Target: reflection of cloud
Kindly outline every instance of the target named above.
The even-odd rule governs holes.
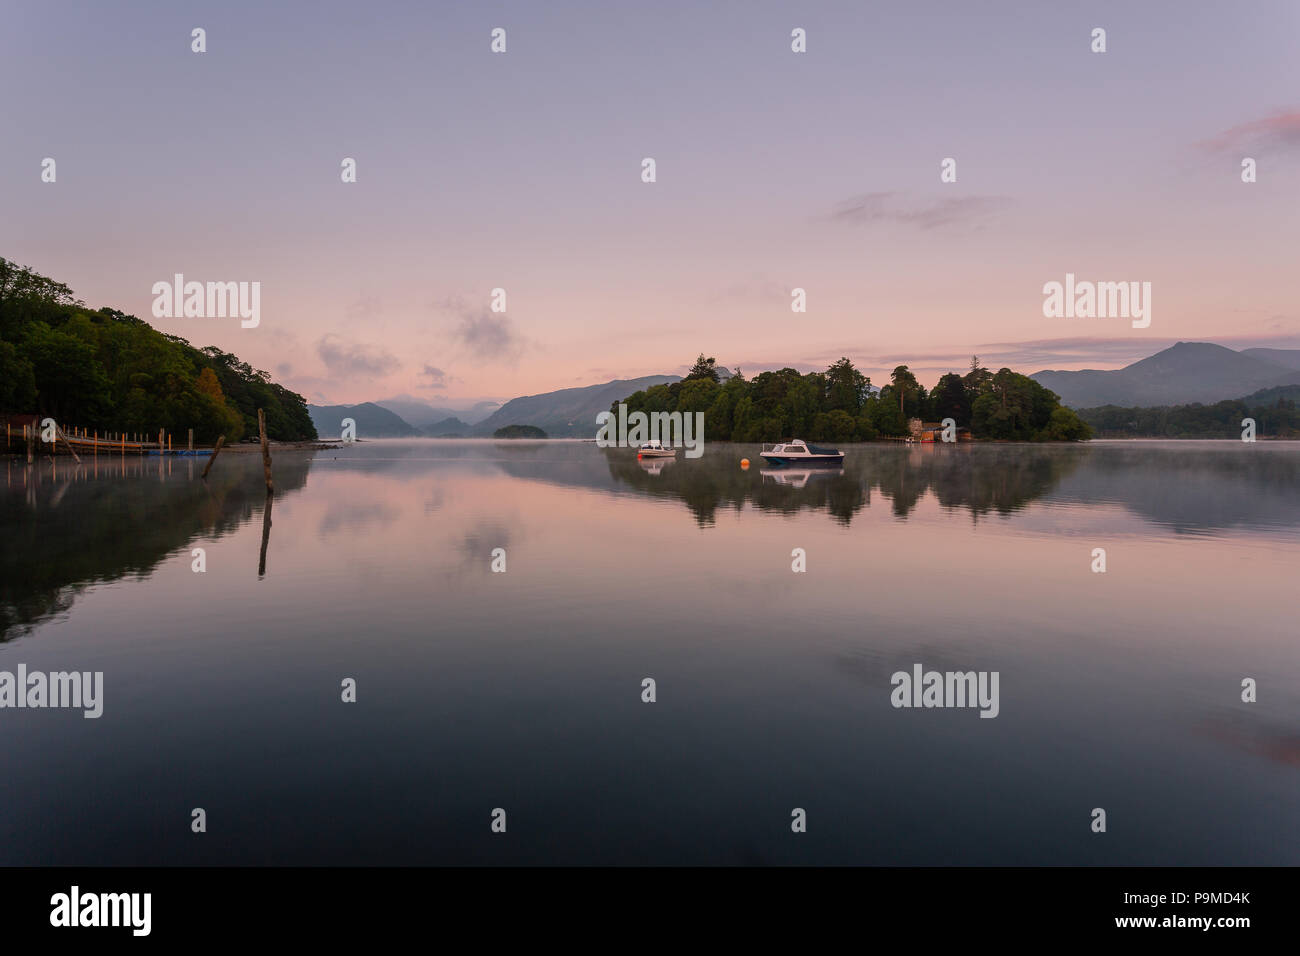
[[[1272,149],[1288,151],[1300,148],[1300,110],[1278,112],[1270,116],[1240,124],[1198,144],[1203,149],[1213,152]]]
[[[317,344],[318,355],[332,374],[340,378],[361,377],[372,378],[388,374],[400,367],[399,359],[387,352],[369,345],[345,343],[333,334],[321,338]]]
[[[838,203],[828,218],[834,222],[857,225],[885,222],[917,226],[922,229],[931,229],[984,220],[1009,204],[1010,200],[1006,197],[973,195],[921,201],[913,200],[891,192],[861,194]]]
[[[392,524],[400,514],[397,510],[379,501],[358,505],[342,504],[332,506],[322,519],[318,527],[318,535],[323,539],[340,532],[354,532],[374,526],[386,526]]]
[[[1215,717],[1207,717],[1200,722],[1198,729],[1208,737],[1229,748],[1281,764],[1300,768],[1300,734],[1285,726],[1264,726],[1230,713],[1226,713]]]
[[[462,570],[477,570],[490,571],[493,548],[506,548],[508,552],[512,536],[509,527],[504,523],[488,520],[481,522],[466,532],[457,547],[462,556]]]

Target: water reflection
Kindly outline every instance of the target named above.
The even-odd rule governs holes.
[[[0,643],[20,636],[44,619],[67,610],[85,588],[131,575],[148,576],[164,558],[198,537],[219,537],[229,534],[264,510],[264,540],[271,527],[259,457],[239,454],[222,456],[206,480],[197,479],[194,459],[99,456],[85,459],[80,467],[62,458],[29,467],[19,462],[7,462],[5,487],[0,495],[0,535],[5,543],[0,555]],[[275,461],[275,479],[281,498],[304,487],[310,459],[285,455]],[[265,573],[265,546],[259,572]]]
[[[710,455],[652,471],[624,450],[604,450],[609,473],[616,483],[650,495],[679,498],[705,527],[712,525],[720,508],[738,509],[747,502],[763,511],[791,514],[803,510],[824,510],[845,527],[870,503],[873,490],[883,496],[896,516],[906,517],[929,491],[948,509],[965,509],[976,518],[990,512],[1009,514],[1051,491],[1089,456],[1087,447],[986,446],[920,447],[877,445],[847,447],[843,468],[740,467],[741,458],[758,459],[754,449],[744,446],[714,446]]]

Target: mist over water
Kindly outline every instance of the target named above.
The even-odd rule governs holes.
[[[377,441],[326,452],[277,454],[272,518],[268,524],[258,455],[222,455],[205,485],[200,461],[101,457],[82,466],[6,462],[0,502],[0,669],[103,671],[103,717],[57,710],[0,709],[0,864],[405,863],[1287,864],[1300,863],[1300,832],[1291,824],[1300,762],[1300,670],[1292,589],[1300,557],[1300,445],[1268,442],[1102,443],[1079,445],[845,446],[844,468],[771,471],[750,445],[709,444],[700,460],[638,461],[632,451],[575,442]],[[987,720],[971,709],[894,709],[889,677],[918,663],[939,671],[999,671],[1000,714]],[[788,823],[793,807],[808,811],[808,832],[795,838]],[[507,837],[488,831],[494,807],[509,812]],[[1243,677],[1259,680],[1259,703],[1240,703]],[[1107,809],[1107,835],[1088,832],[1092,808]],[[193,807],[207,810],[208,834],[189,832]],[[357,703],[340,702],[340,681],[357,680]],[[1093,549],[1106,549],[1107,573],[1092,573]],[[644,677],[657,681],[656,703],[641,702]],[[506,549],[507,572],[490,571],[495,548]],[[794,548],[806,552],[807,573],[791,573]],[[192,572],[193,548],[205,549],[206,572]]]

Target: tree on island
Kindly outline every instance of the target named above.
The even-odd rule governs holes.
[[[701,352],[694,364],[683,381],[690,381],[700,379],[707,379],[715,383],[719,383],[719,377],[716,367],[716,360],[713,356],[706,358]]]
[[[546,432],[537,426],[513,424],[497,429],[492,436],[497,439],[544,439],[548,437]]]
[[[813,441],[845,442],[908,436],[907,412],[930,422],[952,417],[960,427],[971,427],[973,437],[1022,441],[1084,440],[1091,430],[1071,409],[1061,407],[1057,396],[1033,380],[1004,368],[995,376],[979,366],[976,358],[970,374],[947,373],[929,394],[907,367],[898,365],[881,395],[871,395],[869,379],[855,368],[849,358],[841,358],[823,372],[802,373],[792,368],[761,372],[748,381],[738,374],[721,384],[707,374],[713,360],[700,356],[694,367],[702,373],[678,382],[653,386],[623,399],[629,413],[705,413],[705,433],[709,440],[749,442],[775,441],[798,437]],[[618,415],[618,402],[610,410]]]
[[[906,365],[900,365],[895,368],[891,374],[891,385],[894,391],[898,395],[900,412],[905,417],[904,400],[908,395],[916,392],[919,387],[919,383],[915,376]]]

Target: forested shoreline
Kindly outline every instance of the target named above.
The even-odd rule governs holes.
[[[196,348],[183,338],[158,331],[139,318],[111,308],[90,309],[65,285],[0,257],[0,414],[33,414],[90,429],[154,435],[160,428],[179,435],[192,428],[197,442],[211,442],[223,434],[229,443],[257,433],[257,411],[264,408],[269,438],[282,441],[303,441],[318,437],[303,397],[272,381],[270,375],[215,347]]]
[[[857,370],[848,358],[842,358],[823,372],[801,373],[792,368],[762,372],[747,381],[738,369],[723,382],[715,360],[701,354],[684,380],[640,390],[624,400],[629,412],[704,412],[706,434],[711,441],[769,442],[796,437],[811,441],[844,442],[908,436],[910,419],[936,423],[951,417],[959,428],[969,428],[975,439],[1022,441],[1073,441],[1091,438],[1091,429],[1052,392],[1030,378],[1004,367],[995,373],[982,367],[975,356],[966,375],[951,373],[942,376],[931,391],[924,388],[905,364],[895,368],[889,381],[875,394],[869,378]]]

